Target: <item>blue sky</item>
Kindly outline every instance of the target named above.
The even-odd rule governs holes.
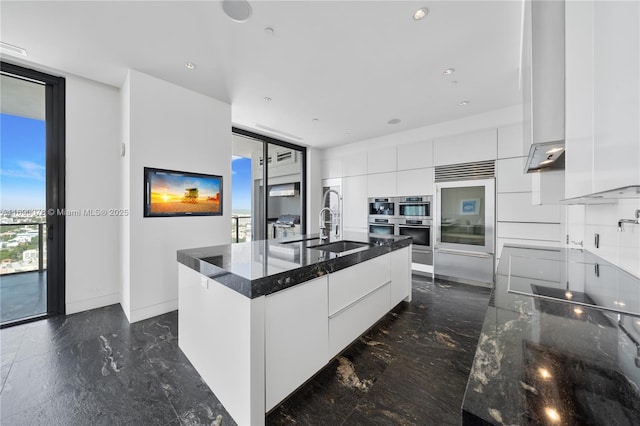
[[[232,161],[232,212],[245,211],[242,213],[249,213],[251,206],[251,158],[238,158],[234,157]]]
[[[30,119],[6,114],[0,114],[0,209],[45,209],[46,177],[45,170],[45,122],[41,120]]]

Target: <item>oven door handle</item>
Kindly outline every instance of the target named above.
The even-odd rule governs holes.
[[[466,251],[439,248],[435,248],[436,251],[444,254],[448,254],[480,258],[488,258],[492,257],[492,253]]]

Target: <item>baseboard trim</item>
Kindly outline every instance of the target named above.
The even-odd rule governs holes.
[[[66,302],[65,307],[67,316],[68,315],[107,306],[120,303],[121,299],[120,293],[116,293],[87,299],[71,302]]]
[[[178,298],[172,300],[149,306],[141,308],[136,309],[132,309],[129,316],[128,316],[130,323],[141,321],[152,317],[170,312],[178,309]]]

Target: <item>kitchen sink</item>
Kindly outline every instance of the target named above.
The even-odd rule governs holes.
[[[352,250],[370,247],[372,245],[368,243],[344,240],[335,242],[311,246],[308,248],[319,250],[332,252],[336,253],[340,253]]]

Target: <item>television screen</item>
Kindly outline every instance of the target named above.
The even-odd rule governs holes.
[[[170,216],[222,215],[222,176],[150,168],[144,167],[144,217]]]

